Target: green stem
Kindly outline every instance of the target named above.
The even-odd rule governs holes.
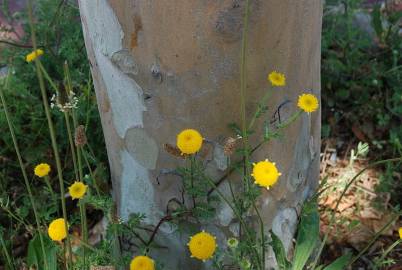
[[[323,240],[320,246],[317,254],[312,265],[311,269],[315,269],[317,265],[322,252],[328,238],[332,230],[331,229],[335,222],[335,215],[338,209],[340,203],[350,186],[354,183],[356,179],[368,169],[383,164],[391,162],[395,162],[402,161],[402,157],[398,158],[396,158],[378,161],[371,164],[366,167],[357,173],[349,182],[345,187],[341,195],[337,201],[335,208],[332,213],[330,221],[328,228],[329,228],[325,235]]]
[[[254,200],[253,203],[253,208],[254,208],[259,219],[260,225],[261,243],[261,249],[262,265],[262,269],[265,269],[265,236],[264,225],[263,220]]]
[[[79,170],[77,166],[77,157],[75,151],[75,147],[73,138],[72,134],[73,134],[70,123],[69,115],[69,111],[64,111],[64,114],[66,125],[69,141],[71,151],[72,155],[74,171],[76,179],[80,179],[82,182],[82,178],[79,178]],[[53,81],[50,77],[46,70],[40,62],[40,68],[43,74],[56,93],[60,94],[59,90]],[[68,97],[70,94],[71,89],[68,87],[66,90],[66,93]]]
[[[236,196],[235,198],[234,190],[232,185],[232,181],[231,183],[230,179],[228,179],[228,183],[230,191],[232,198],[233,201],[236,201]],[[227,157],[227,168],[230,168],[231,164],[230,161],[230,157]]]
[[[240,85],[241,117],[242,137],[244,156],[244,173],[245,189],[247,193],[250,188],[250,181],[249,154],[248,131],[246,121],[246,99],[247,77],[246,71],[247,57],[246,58],[247,50],[247,40],[249,16],[250,12],[249,4],[249,0],[246,0],[245,7],[245,12],[243,25],[242,40],[241,54],[240,75]],[[266,258],[262,258],[262,261],[258,260],[258,265],[260,269],[265,269],[265,259]],[[250,124],[254,124],[254,116]],[[263,227],[262,219],[260,219],[261,227]],[[254,207],[259,215],[259,213],[254,204]],[[261,237],[264,237],[263,229]],[[265,251],[261,255],[265,257]],[[261,249],[265,250],[265,246]],[[247,229],[245,226],[245,228],[247,233]]]
[[[237,208],[232,205],[229,201],[222,193],[217,187],[213,181],[207,177],[205,177],[206,180],[211,187],[213,187],[221,199],[231,208],[233,212],[239,220],[239,221],[244,228],[244,230],[248,239],[251,240],[253,239],[249,230],[242,216],[238,211]],[[252,255],[257,257],[257,262],[259,266],[259,270],[261,266],[260,265],[261,259],[260,261],[259,255],[257,250],[255,250],[256,252],[254,253],[253,251]]]
[[[13,218],[20,223],[24,225],[27,229],[31,227],[31,226],[26,223],[22,218],[17,216],[8,209],[6,208],[0,208],[7,212],[8,215],[12,218]]]
[[[98,196],[100,196],[100,191],[98,186],[97,181],[93,172],[91,168],[91,166],[88,159],[86,151],[85,152],[83,148],[81,148],[83,157],[92,179],[97,195]]]
[[[402,243],[402,239],[399,239],[396,241],[391,245],[387,248],[387,249],[382,255],[379,260],[380,262],[384,260],[389,253],[398,245],[401,243]]]
[[[371,246],[383,232],[389,228],[392,224],[393,223],[399,218],[400,214],[401,213],[398,213],[386,224],[378,231],[366,246],[360,251],[358,255],[357,255],[349,262],[348,266],[350,266],[360,258]],[[383,256],[385,254],[384,252]]]
[[[194,192],[194,176],[193,178],[194,170],[194,157],[193,155],[189,157],[190,163],[190,183],[192,191],[192,196],[193,208],[196,208],[196,202]]]
[[[3,249],[3,252],[6,258],[8,266],[10,270],[14,270],[15,269],[13,264],[9,253],[6,246],[5,242],[3,238],[3,232],[4,231],[0,230],[0,239],[1,245]]]
[[[82,146],[77,146],[77,154],[78,166],[79,176],[80,182],[83,182],[83,169],[81,155],[82,150]]]
[[[252,118],[248,127],[248,130],[251,130],[253,126],[254,125],[256,120],[261,112],[261,110],[267,101],[270,96],[272,92],[273,91],[267,91],[261,100],[261,102],[259,102],[259,106],[256,111]]]
[[[74,141],[72,135],[73,134],[72,131],[70,124],[69,114],[66,110],[64,113],[66,124],[67,131],[72,155],[74,171],[76,179],[79,179],[79,175],[77,165],[77,155],[75,151],[75,146]]]
[[[0,97],[3,107],[6,119],[12,139],[17,156],[18,160],[25,184],[29,197],[31,203],[35,218],[37,229],[39,235],[44,261],[45,269],[48,269],[47,260],[45,260],[46,256],[46,252],[42,235],[40,232],[40,223],[35,201],[33,195],[28,178],[26,171],[19,148],[17,140],[12,123],[12,121],[9,115],[8,108],[5,99],[3,91],[3,87],[0,87]],[[8,82],[10,73],[8,73],[4,87],[6,90],[8,86]]]
[[[53,150],[56,162],[57,171],[58,175],[60,190],[60,196],[62,207],[63,217],[65,220],[65,228],[68,233],[68,223],[66,205],[64,196],[65,192],[61,163],[57,145],[53,122],[51,118],[49,105],[47,99],[47,95],[46,91],[43,77],[40,66],[40,62],[39,58],[35,58],[36,71],[41,91],[42,99],[48,124],[52,145]],[[31,30],[31,34],[32,44],[35,52],[37,48],[36,42],[36,38],[34,26],[32,10],[32,0],[28,0],[28,7],[29,21]],[[69,265],[72,265],[72,251],[70,237],[67,232],[67,237],[66,242],[69,253]]]
[[[57,194],[54,191],[51,185],[49,180],[49,176],[47,174],[44,178],[44,180],[51,194],[52,199],[56,204],[58,200],[57,198]],[[59,214],[59,210],[57,207],[57,211]]]
[[[244,23],[242,37],[241,57],[240,72],[240,95],[241,109],[240,107],[241,115],[242,141],[243,143],[244,159],[245,163],[244,172],[246,189],[248,192],[250,183],[248,176],[249,153],[248,150],[249,146],[248,145],[248,135],[246,121],[246,95],[245,95],[247,84],[246,68],[247,36],[248,31],[249,9],[249,0],[246,0],[245,7]]]
[[[86,211],[85,202],[82,200],[80,200],[79,205],[80,209],[81,221],[81,231],[83,239],[83,243],[87,244],[88,242],[87,222],[86,215]],[[84,245],[83,248],[83,255],[84,269],[87,269],[86,260],[86,245]]]

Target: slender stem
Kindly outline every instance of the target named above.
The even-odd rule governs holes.
[[[79,179],[79,175],[78,170],[79,172],[77,165],[77,155],[75,151],[75,146],[74,141],[72,135],[73,134],[72,131],[70,124],[69,113],[68,111],[65,111],[64,114],[68,136],[69,140],[70,146],[73,162],[74,171],[76,179]]]
[[[6,246],[5,242],[3,238],[3,232],[4,231],[0,230],[0,240],[4,255],[5,255],[9,269],[12,270],[14,270],[15,269],[13,264],[9,253]]]
[[[240,75],[240,95],[241,109],[240,107],[241,115],[242,139],[243,144],[244,158],[244,169],[243,173],[245,184],[245,189],[247,193],[250,188],[250,167],[249,160],[250,152],[249,154],[248,132],[246,120],[246,99],[247,77],[246,71],[247,59],[246,55],[247,53],[247,40],[249,15],[250,11],[249,4],[249,0],[246,0],[245,5],[245,12],[243,25],[242,40],[241,54]],[[263,269],[265,268],[265,260],[263,257],[263,261],[257,260],[259,266]],[[224,197],[219,190],[216,190],[223,199]],[[238,213],[240,220],[242,220],[242,214]],[[247,227],[244,227],[245,231],[249,234]],[[258,211],[254,202],[254,207],[258,213]],[[262,219],[260,219],[261,225],[263,227]],[[253,124],[255,120],[253,117],[252,124]],[[261,237],[264,237],[263,230]],[[265,252],[260,255],[264,256]],[[263,251],[266,248],[262,247]],[[235,209],[229,205],[233,210]],[[225,197],[226,202],[228,202]],[[242,225],[245,226],[245,224]]]
[[[51,185],[49,180],[49,176],[47,174],[44,178],[44,180],[52,195],[54,198],[55,193]]]
[[[265,269],[265,236],[264,225],[263,220],[257,206],[256,207],[255,200],[253,202],[253,208],[254,208],[259,219],[260,225],[261,243],[261,249],[262,265],[262,269]]]
[[[259,106],[256,111],[252,118],[248,127],[248,130],[250,130],[252,129],[259,114],[260,114],[263,107],[267,101],[270,96],[272,92],[273,91],[267,91],[259,103]]]
[[[402,243],[402,239],[399,239],[396,241],[386,249],[386,250],[382,255],[379,260],[380,262],[384,260],[389,253],[398,245],[401,243]]]
[[[59,89],[58,88],[51,78],[50,77],[46,70],[42,64],[43,63],[39,62],[39,67],[43,75],[49,83],[56,93],[59,93]]]
[[[83,181],[83,169],[81,155],[82,150],[82,146],[78,146],[78,145],[76,146],[77,152],[78,169],[79,173],[79,179],[82,183]]]
[[[189,158],[190,162],[190,181],[192,192],[192,198],[193,204],[193,208],[196,208],[196,202],[194,192],[194,176],[193,178],[194,170],[194,156],[190,156]]]
[[[234,190],[232,185],[232,181],[231,183],[230,179],[228,179],[228,183],[230,191],[232,198],[233,201],[236,201],[236,196],[235,198]],[[230,157],[227,157],[227,168],[231,167],[230,166]]]
[[[271,138],[275,137],[275,136],[279,135],[281,130],[287,127],[296,120],[301,115],[303,111],[300,110],[294,114],[282,124],[281,124],[277,127],[278,129],[275,133],[271,134],[268,138],[265,138],[250,150],[250,155],[254,153],[257,150],[263,145],[271,140]],[[235,170],[235,166],[236,168],[239,164],[244,162],[244,158],[243,156],[243,160],[240,161],[235,163],[235,165],[230,167],[230,168],[215,184],[218,188]],[[215,189],[211,188],[208,192],[208,197],[212,194]]]
[[[243,27],[242,40],[241,56],[240,73],[240,99],[241,105],[240,103],[241,118],[242,138],[245,164],[244,171],[246,190],[248,190],[250,184],[248,170],[249,156],[248,147],[249,149],[248,140],[248,136],[246,120],[246,93],[245,95],[247,84],[246,68],[247,36],[248,31],[249,9],[249,0],[246,0],[245,7],[245,11]]]
[[[149,247],[150,245],[153,241],[161,225],[165,222],[172,220],[174,218],[170,215],[166,215],[168,216],[165,216],[161,219],[159,221],[150,237],[147,243],[146,242],[146,247]]]
[[[40,66],[40,61],[38,57],[35,59],[36,71],[41,91],[42,98],[49,129],[52,145],[53,150],[56,162],[57,171],[58,175],[60,190],[60,196],[62,207],[63,217],[65,220],[65,228],[68,233],[68,223],[66,205],[64,195],[65,195],[64,180],[63,182],[62,168],[54,129],[53,122],[51,118],[49,105],[47,99],[47,95],[46,91],[43,77]],[[35,30],[34,26],[32,10],[32,0],[28,0],[28,7],[29,21],[31,29],[31,34],[32,44],[35,52],[37,48]],[[69,265],[72,265],[72,251],[70,237],[67,232],[67,237],[66,241],[69,254]]]
[[[114,265],[116,269],[122,269],[117,263],[121,257],[121,252],[120,235],[119,231],[116,226],[113,225],[119,222],[117,215],[117,211],[115,203],[112,208],[109,210],[107,215],[110,223],[112,224],[112,239],[111,241],[112,251],[111,253],[113,257],[113,265]]]
[[[57,198],[57,194],[54,191],[51,185],[49,180],[49,176],[47,174],[44,178],[44,180],[51,194],[52,199],[56,204],[58,200]],[[57,212],[59,213],[59,208],[57,208]]]
[[[86,151],[85,152],[83,148],[81,148],[83,157],[92,179],[97,195],[100,196],[100,191],[97,182],[96,178],[91,168],[91,166],[88,159]]]
[[[391,162],[395,162],[402,161],[402,157],[398,158],[396,158],[378,161],[371,164],[366,167],[357,173],[349,182],[345,187],[341,195],[337,201],[336,205],[332,213],[330,221],[328,228],[329,228],[324,237],[320,246],[317,254],[312,265],[311,269],[315,269],[317,265],[322,252],[328,238],[332,230],[331,229],[335,222],[335,215],[338,209],[340,203],[350,186],[354,183],[356,179],[368,169],[383,164]]]
[[[43,253],[44,263],[45,269],[49,269],[48,268],[46,257],[46,252],[42,235],[40,232],[40,223],[35,201],[30,185],[26,171],[19,148],[19,147],[10,116],[9,115],[8,108],[5,99],[3,91],[3,87],[0,87],[0,97],[3,107],[9,129],[12,139],[17,156],[18,160],[25,184],[29,197],[31,203],[35,218],[37,228],[40,240],[42,252]],[[10,71],[7,76],[6,81],[4,87],[6,88],[8,87],[8,83]]]
[[[1,209],[2,209],[7,212],[7,213],[10,217],[15,219],[17,221],[22,224],[27,228],[31,227],[33,225],[28,225],[22,218],[17,216],[7,208],[3,207],[5,208],[2,207]]]
[[[82,243],[88,243],[87,234],[87,225],[85,204],[83,200],[80,200],[79,204],[81,219],[81,232],[83,239]],[[87,269],[86,260],[86,246],[83,246],[83,259],[84,269]]]
[[[0,44],[1,43],[17,47],[24,48],[32,48],[32,45],[22,44],[17,43],[5,40],[0,40]]]
[[[392,224],[394,222],[399,218],[400,214],[401,213],[399,213],[394,216],[394,217],[390,219],[390,221],[381,228],[380,231],[377,232],[367,245],[360,251],[358,255],[357,255],[349,262],[348,266],[350,266],[362,256],[371,246],[383,232],[389,228]]]
[[[222,193],[217,187],[213,181],[207,177],[204,178],[207,180],[208,184],[214,187],[215,191],[221,198],[221,199],[225,201],[227,205],[231,208],[233,212],[239,220],[239,221],[243,227],[247,237],[251,240],[252,239],[251,234],[241,214],[237,209],[237,208],[232,205],[229,201]],[[259,269],[261,267],[260,265],[261,261],[259,257],[258,251],[256,250],[257,252],[252,254],[255,255],[257,257],[257,261],[259,265]]]

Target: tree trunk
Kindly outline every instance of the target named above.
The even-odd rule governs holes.
[[[79,0],[87,51],[90,60],[110,165],[114,194],[120,216],[126,220],[131,213],[145,213],[147,224],[156,225],[174,199],[181,200],[181,181],[175,176],[167,173],[184,162],[179,158],[175,158],[163,148],[166,143],[174,145],[177,133],[186,128],[198,129],[208,141],[202,153],[210,161],[208,171],[215,176],[222,175],[226,167],[226,159],[222,151],[222,144],[225,138],[234,135],[228,127],[228,123],[240,123],[240,56],[245,0],[221,0],[217,1],[185,0],[166,1],[150,0]],[[275,69],[287,76],[287,87],[272,89],[273,93],[268,103],[269,109],[265,119],[259,119],[256,125],[258,131],[249,139],[252,146],[261,138],[263,121],[283,121],[297,110],[297,97],[304,91],[320,95],[320,48],[322,9],[321,0],[251,0],[248,37],[246,106],[248,120],[252,116],[260,99],[268,89],[267,74]],[[292,238],[296,228],[301,204],[315,189],[319,175],[320,133],[320,113],[304,114],[284,132],[284,136],[262,147],[251,158],[255,161],[267,158],[276,162],[279,169],[283,174],[277,184],[269,191],[264,190],[258,202],[267,231],[271,228],[282,240],[287,250],[291,250]],[[168,269],[201,269],[201,265],[189,258],[186,245],[189,235],[165,224],[157,235],[158,243],[169,248],[156,250],[153,257],[163,260]],[[217,235],[219,245],[223,246],[226,237],[236,234],[237,223],[228,207],[222,203],[215,221],[201,226]],[[227,192],[227,184],[223,183],[220,187],[223,192]],[[271,263],[273,258],[268,256],[266,262]]]

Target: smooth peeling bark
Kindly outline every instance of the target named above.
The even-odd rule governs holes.
[[[126,220],[131,213],[140,212],[147,216],[146,223],[156,225],[174,199],[181,200],[180,178],[167,173],[183,163],[181,159],[171,155],[164,150],[165,143],[175,145],[176,134],[184,128],[196,128],[212,143],[206,143],[201,155],[209,161],[208,172],[215,176],[222,175],[226,166],[226,159],[223,155],[222,144],[225,138],[233,135],[228,127],[228,123],[240,123],[240,60],[241,38],[245,1],[223,0],[219,1],[183,0],[168,1],[146,0],[79,0],[87,51],[89,56],[105,136],[113,183],[114,194],[121,217]],[[257,134],[252,136],[250,142],[254,146],[261,137],[263,120],[278,120],[277,107],[282,104],[279,111],[282,121],[295,112],[298,95],[304,92],[311,92],[320,97],[320,50],[322,3],[318,0],[251,0],[251,11],[248,36],[246,105],[248,120],[252,116],[260,99],[270,87],[266,75],[274,69],[287,75],[287,87],[274,89],[268,104],[269,110],[265,118],[256,122]],[[305,114],[285,130],[283,138],[270,142],[254,154],[252,159],[256,161],[267,158],[276,162],[279,169],[283,174],[275,187],[269,191],[265,190],[258,203],[267,231],[272,228],[290,250],[302,201],[312,193],[318,181],[319,172],[320,130],[320,111],[312,114]],[[165,224],[156,238],[158,243],[169,248],[155,250],[151,255],[166,263],[169,269],[202,269],[202,264],[189,259],[185,244],[188,240],[186,233],[178,234],[175,227]],[[221,247],[226,238],[236,233],[238,226],[230,209],[222,203],[215,221],[201,226],[217,235]],[[219,187],[227,193],[227,182]],[[267,262],[272,263],[273,257],[268,255]]]

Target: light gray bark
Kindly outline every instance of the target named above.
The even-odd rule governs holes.
[[[240,123],[239,77],[242,21],[244,10],[244,1],[234,0],[176,0],[168,1],[146,0],[79,0],[87,50],[91,65],[108,153],[113,183],[114,194],[121,217],[126,220],[130,213],[139,212],[146,214],[146,223],[155,225],[165,213],[168,202],[173,198],[181,199],[180,181],[176,176],[162,175],[157,182],[157,176],[176,167],[182,162],[163,150],[165,142],[174,145],[177,133],[186,128],[197,128],[205,138],[214,142],[206,146],[203,152],[211,161],[209,171],[214,175],[221,175],[225,166],[221,145],[224,139],[232,134],[227,125],[233,122]],[[299,93],[310,92],[320,96],[320,49],[322,6],[321,0],[251,0],[247,76],[247,117],[252,115],[259,100],[268,89],[267,74],[274,69],[287,75],[287,87],[275,89],[269,102],[268,117],[272,116],[282,102],[290,101],[280,108],[281,120],[285,119],[297,110],[296,103]],[[312,193],[318,181],[320,144],[320,112],[304,115],[285,131],[285,136],[262,147],[252,158],[256,161],[267,158],[275,161],[282,174],[279,182],[269,191],[264,190],[258,204],[261,209],[267,231],[272,227],[290,251],[302,201]],[[176,233],[175,228],[165,225],[158,236],[158,242],[170,248],[156,251],[153,256],[166,259],[167,269],[198,269],[200,264],[189,259],[185,244],[189,235]],[[225,238],[236,232],[237,225],[229,208],[222,204],[215,222],[201,226],[216,234],[222,247]],[[262,130],[258,129],[258,133],[251,138],[251,143],[255,144]],[[220,188],[225,192],[227,188],[224,183]],[[256,126],[262,127],[262,120]]]

